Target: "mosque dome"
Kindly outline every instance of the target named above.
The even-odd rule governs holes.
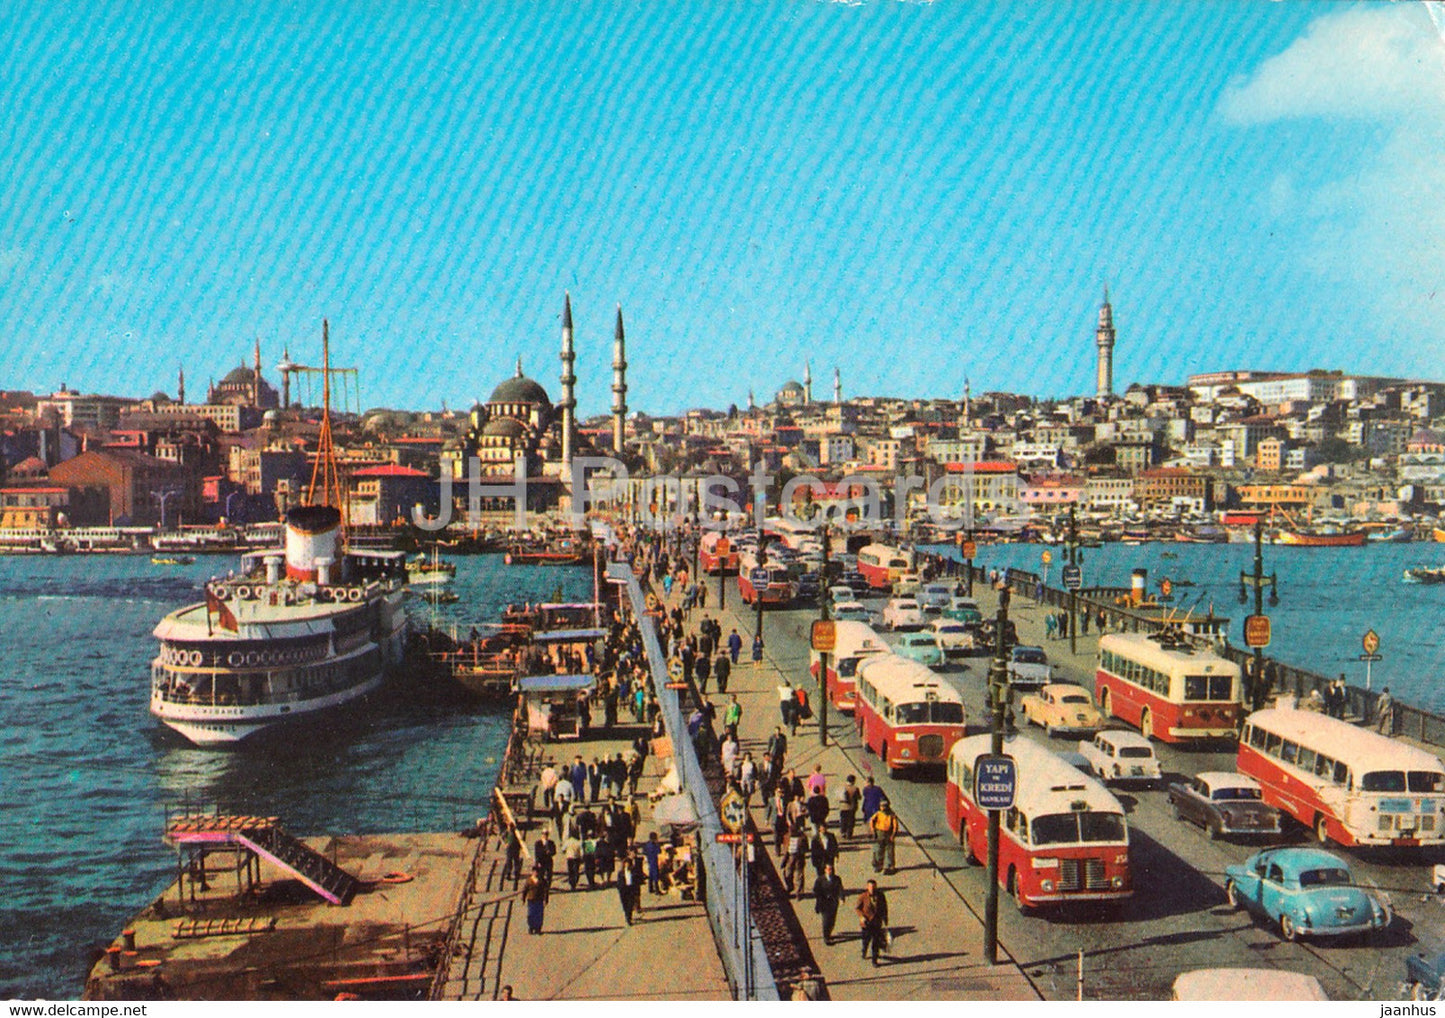
[[[522,375],[518,375],[502,382],[493,391],[488,402],[494,404],[517,403],[533,403],[551,407],[550,399],[540,384]]]
[[[254,369],[242,365],[233,369],[224,376],[220,384],[225,385],[251,385],[254,381]]]
[[[487,422],[481,430],[482,437],[503,437],[513,439],[518,439],[525,436],[527,429],[522,423],[512,418],[503,417]],[[499,402],[495,398],[493,402]]]

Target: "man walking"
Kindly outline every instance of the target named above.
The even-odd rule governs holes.
[[[735,665],[738,663],[742,647],[742,640],[735,627],[731,631],[727,641],[727,646],[731,664]]]
[[[726,653],[719,651],[713,669],[719,693],[726,694],[730,677],[731,665]]]
[[[648,888],[653,895],[660,895],[660,867],[659,863],[661,850],[657,832],[653,831],[649,836],[649,840],[642,846],[642,852],[646,860]]]
[[[843,893],[842,880],[836,875],[834,863],[829,862],[825,867],[823,873],[814,881],[813,892],[815,901],[814,910],[821,918],[823,936],[825,945],[831,945],[838,910]]]
[[[861,793],[856,784],[855,775],[848,775],[844,786],[839,796],[839,817],[840,829],[843,837],[851,839],[854,835],[857,813],[861,798]]]
[[[786,858],[784,862],[784,879],[785,889],[800,901],[804,893],[808,843],[803,822],[800,818],[792,822],[789,833]]]
[[[1382,734],[1393,735],[1393,700],[1388,686],[1384,686],[1376,705],[1377,713],[1377,731]]]
[[[636,874],[633,855],[629,850],[620,860],[616,882],[620,902],[627,925],[633,925],[633,915],[640,893],[640,882]]]
[[[873,966],[879,966],[879,953],[886,935],[888,917],[886,896],[878,887],[876,881],[870,879],[855,905],[855,910],[859,917],[862,934],[862,958],[868,958],[871,949]]]
[[[816,875],[821,877],[825,868],[835,865],[839,852],[839,844],[837,838],[827,827],[826,822],[819,827],[810,845],[810,851],[811,861]]]
[[[736,735],[742,714],[742,709],[735,694],[730,696],[730,701],[725,710],[723,720],[724,728],[729,732]],[[720,667],[726,658],[719,657]],[[720,674],[720,687],[723,683]]]
[[[898,819],[892,813],[889,803],[885,800],[869,822],[874,835],[875,842],[872,862],[875,873],[882,872],[891,875],[896,872],[895,859],[895,842],[899,827]]]
[[[546,902],[548,898],[548,878],[544,877],[543,867],[538,863],[524,884],[521,893],[521,900],[526,904],[528,933],[532,935],[540,935],[542,932]]]
[[[504,866],[501,877],[502,882],[512,879],[520,879],[522,875],[522,862],[521,858],[523,845],[515,823],[508,826],[506,838],[506,850]]]
[[[878,786],[870,774],[865,780],[865,784],[861,794],[862,817],[866,825],[870,823],[873,817],[877,812],[884,798],[883,790]]]
[[[539,839],[534,845],[533,855],[535,860],[535,870],[540,873],[547,889],[550,890],[552,880],[554,863],[556,852],[556,844],[551,838],[549,830],[544,825]]]

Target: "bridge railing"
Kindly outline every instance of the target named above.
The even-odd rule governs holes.
[[[735,999],[744,1000],[779,1000],[778,989],[756,925],[740,905],[746,896],[729,847],[715,840],[723,830],[701,766],[688,733],[677,692],[667,688],[669,677],[655,627],[647,617],[644,595],[632,570],[624,563],[612,563],[607,571],[610,581],[623,583],[641,632],[651,676],[681,782],[699,820],[702,862],[701,875],[706,887],[706,909],[715,942]]]

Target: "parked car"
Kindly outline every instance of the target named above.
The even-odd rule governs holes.
[[[836,605],[846,602],[851,602],[855,600],[855,596],[851,587],[841,583],[832,585],[828,587],[828,595],[831,602]]]
[[[893,643],[892,650],[897,655],[931,667],[940,666],[944,663],[944,656],[931,632],[905,632]]]
[[[917,572],[902,572],[893,583],[892,592],[896,597],[916,595],[921,585],[921,577]]]
[[[1445,952],[1436,951],[1428,952],[1422,951],[1405,959],[1406,976],[1405,981],[1413,999],[1422,1000],[1440,1000],[1445,984]]]
[[[1089,760],[1092,771],[1102,780],[1115,783],[1134,782],[1156,785],[1163,779],[1160,764],[1149,741],[1136,732],[1120,730],[1099,731],[1093,739],[1079,743],[1079,751]]]
[[[799,576],[795,585],[795,600],[805,605],[816,605],[822,590],[821,578],[819,574],[814,572],[807,572]]]
[[[1318,979],[1310,975],[1274,969],[1216,968],[1193,970],[1179,974],[1173,983],[1172,999],[1178,1001],[1324,1001],[1329,999]]]
[[[1066,683],[1052,683],[1044,686],[1036,692],[1023,697],[1019,706],[1026,720],[1044,728],[1050,736],[1061,733],[1072,734],[1085,734],[1095,732],[1102,728],[1105,722],[1087,690],[1079,686]]]
[[[889,600],[882,612],[881,622],[884,627],[891,630],[919,630],[924,624],[924,618],[916,600],[906,597],[898,597]]]
[[[974,650],[976,641],[972,631],[961,622],[944,618],[932,620],[928,625],[928,630],[945,659],[954,659],[966,657]]]
[[[867,607],[857,601],[842,601],[834,604],[831,614],[833,619],[839,621],[851,620],[871,624],[873,620],[873,614]]]
[[[939,615],[948,607],[954,594],[953,584],[936,582],[931,582],[920,586],[917,597],[921,607],[926,614]]]
[[[1009,650],[1008,673],[1014,689],[1038,689],[1050,683],[1053,678],[1053,671],[1046,654],[1041,647],[1025,645],[1015,645]]]
[[[983,622],[983,615],[975,599],[963,596],[954,596],[943,610],[942,614],[946,618],[955,620],[968,625],[977,625]]]
[[[1169,786],[1168,795],[1176,819],[1189,821],[1199,825],[1214,839],[1233,834],[1280,834],[1280,816],[1277,810],[1263,802],[1260,786],[1250,777],[1230,772],[1205,772]]]
[[[873,590],[868,580],[861,572],[854,570],[843,572],[841,582],[849,587],[855,595],[862,596],[871,594]]]
[[[1384,893],[1357,885],[1346,860],[1317,848],[1277,848],[1264,850],[1250,857],[1245,863],[1227,866],[1225,892],[1231,907],[1245,909],[1265,921],[1278,924],[1281,936],[1289,942],[1300,936],[1316,937],[1374,933],[1389,926],[1393,914]]]

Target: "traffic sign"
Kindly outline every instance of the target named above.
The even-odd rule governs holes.
[[[1046,549],[1041,552],[1041,563],[1048,566],[1052,561],[1052,554],[1050,550]]]
[[[737,792],[730,789],[722,796],[719,802],[719,810],[721,822],[728,831],[736,833],[742,830],[747,818],[746,800]]]
[[[687,690],[689,687],[686,682],[678,681],[673,681],[665,684],[665,688],[671,690],[679,690],[677,691]]]
[[[1064,565],[1062,572],[1062,580],[1065,588],[1071,591],[1076,591],[1082,588],[1082,571],[1081,567],[1075,564]]]
[[[833,651],[836,645],[836,624],[831,620],[824,620],[820,619],[812,621],[811,630],[811,648],[820,653],[827,653]]]
[[[974,797],[979,808],[987,810],[1006,810],[1012,808],[1015,801],[1017,782],[1017,767],[1014,759],[1007,755],[983,754],[976,758],[974,770],[975,780]]]
[[[725,832],[715,835],[715,842],[723,844],[740,844],[754,840],[754,835],[750,832]]]
[[[1264,615],[1250,615],[1244,619],[1244,635],[1245,645],[1250,648],[1261,648],[1269,646],[1271,639],[1271,630],[1270,619]]]
[[[962,548],[962,554],[965,559],[972,559],[976,556],[977,548],[976,543],[972,539],[963,541]]]
[[[1168,598],[1172,593],[1173,585],[1171,580],[1167,577],[1161,580],[1160,588],[1162,596]]]
[[[1377,633],[1372,629],[1367,631],[1362,640],[1362,645],[1366,654],[1372,656],[1377,654],[1380,646],[1380,639]]]

